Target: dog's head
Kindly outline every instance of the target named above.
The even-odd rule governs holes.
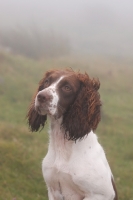
[[[49,71],[45,74],[44,78],[40,81],[39,86],[34,99],[31,104],[27,115],[29,124],[31,131],[38,131],[40,127],[44,127],[48,114],[56,119],[62,117],[62,126],[65,130],[65,135],[67,139],[76,140],[82,138],[92,130],[95,130],[100,120],[100,108],[101,104],[100,100],[100,96],[98,92],[100,85],[99,81],[94,79],[90,79],[87,74],[76,73],[71,70],[52,70],[54,71]]]

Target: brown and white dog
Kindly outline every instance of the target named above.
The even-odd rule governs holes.
[[[53,70],[47,72],[42,80],[40,81],[38,89],[29,109],[27,116],[29,125],[32,131],[37,131],[44,126],[48,115],[50,120],[49,143],[48,152],[42,163],[42,171],[48,190],[48,194],[49,200],[116,200],[118,199],[113,177],[103,149],[98,142],[97,137],[94,132],[100,120],[100,111],[101,103],[98,91],[100,84],[98,80],[92,79],[86,74],[77,73],[71,70]]]

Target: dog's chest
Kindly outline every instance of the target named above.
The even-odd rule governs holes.
[[[71,200],[75,199],[78,200],[82,200],[83,198],[83,196],[82,191],[80,191],[77,185],[73,182],[73,178],[70,172],[69,161],[68,162],[57,160],[60,162],[53,162],[48,164],[47,160],[45,159],[44,158],[43,165],[43,175],[48,188],[48,189],[54,198],[56,200]]]
[[[50,140],[49,149],[47,154],[43,161],[43,167],[42,165],[43,174],[45,181],[48,187],[55,198],[55,199],[60,200],[62,200],[64,197],[66,200],[69,199],[75,199],[80,200],[82,197],[82,192],[79,191],[78,188],[73,181],[72,174],[71,176],[70,170],[70,166],[72,149],[73,147],[71,142],[70,141],[66,142],[64,142],[64,137],[58,133],[57,135],[56,133],[56,138]]]

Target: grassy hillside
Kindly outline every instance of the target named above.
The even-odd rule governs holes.
[[[47,200],[47,193],[41,170],[41,162],[47,151],[47,136],[46,131],[49,125],[40,133],[33,133],[29,132],[25,119],[26,111],[37,86],[37,84],[46,70],[52,68],[60,68],[71,67],[83,71],[87,71],[91,77],[99,77],[101,84],[100,92],[103,105],[102,112],[102,120],[97,130],[98,135],[100,142],[104,147],[115,178],[120,200],[133,200],[133,119],[133,62],[123,61],[106,58],[76,58],[78,57],[70,58],[51,59],[36,61],[30,60],[20,57],[0,53],[0,200]]]

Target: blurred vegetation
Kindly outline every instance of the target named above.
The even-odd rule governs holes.
[[[1,28],[0,31],[0,48],[5,50],[9,52],[12,52],[18,55],[21,55],[26,56],[30,58],[38,59],[44,57],[55,57],[70,54],[71,48],[68,38],[51,30],[47,31],[43,30],[43,28],[39,28],[35,26],[31,27],[22,27],[5,29]]]
[[[133,200],[133,119],[133,62],[126,60],[120,60],[112,58],[108,58],[92,57],[88,58],[73,57],[43,58],[38,61],[19,56],[1,52],[0,55],[0,200],[47,200],[47,190],[42,176],[41,167],[41,162],[47,151],[48,139],[46,134],[48,126],[40,133],[33,133],[29,132],[26,122],[25,117],[29,103],[36,90],[39,81],[47,70],[53,68],[63,68],[70,67],[77,70],[86,71],[90,74],[91,77],[99,77],[101,84],[100,92],[103,105],[102,112],[102,120],[96,132],[97,132],[99,139],[105,150],[108,160],[113,172],[118,190],[119,199],[124,200]]]

